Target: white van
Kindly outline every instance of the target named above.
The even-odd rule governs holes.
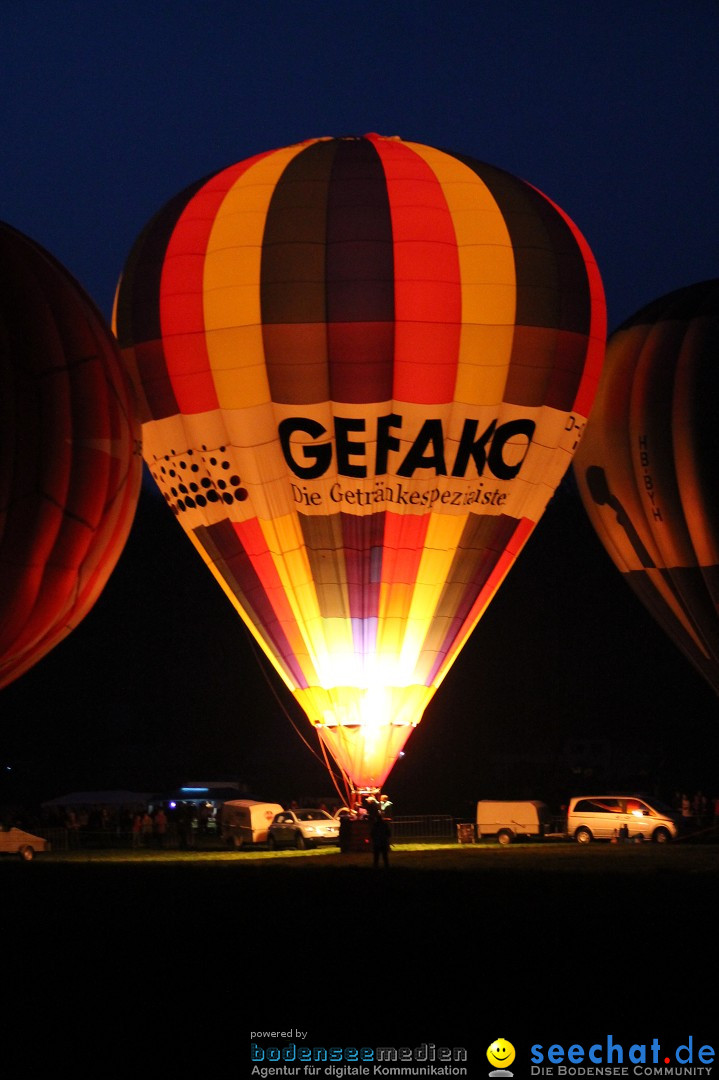
[[[476,823],[477,827],[477,839],[496,837],[500,844],[506,845],[518,838],[541,837],[548,834],[551,828],[551,815],[545,803],[536,800],[516,801],[504,801],[482,800],[477,803]]]
[[[219,813],[220,835],[223,841],[238,848],[248,845],[266,843],[268,839],[268,828],[275,815],[284,811],[280,804],[243,799],[225,801]]]
[[[594,840],[620,840],[624,838],[631,840],[651,840],[662,843],[675,839],[678,833],[678,817],[669,807],[652,797],[638,796],[573,796],[569,803],[567,817],[567,835],[584,845]]]

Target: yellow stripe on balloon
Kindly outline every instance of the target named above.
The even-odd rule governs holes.
[[[210,235],[204,264],[203,293],[207,348],[220,406],[229,409],[260,404],[270,399],[262,342],[260,290],[262,246],[267,211],[278,180],[287,165],[306,145],[302,144],[277,151],[261,159],[243,173],[229,190],[218,211]],[[216,335],[217,329],[228,332]]]
[[[502,400],[512,348],[517,294],[515,262],[511,240],[504,218],[488,188],[473,170],[457,159],[433,148],[410,142],[411,148],[431,166],[441,185],[452,219],[456,236],[461,277],[462,324],[455,400],[480,405],[492,405]]]
[[[288,602],[299,625],[316,620],[321,620],[319,606],[306,552],[296,518],[288,515],[272,520],[263,520],[259,523],[277,573],[286,591]]]
[[[465,526],[466,516],[451,517],[432,514],[429,522],[424,550],[421,558],[406,624],[403,644],[398,657],[400,668],[405,675],[416,667],[431,619],[435,613],[459,544]]]

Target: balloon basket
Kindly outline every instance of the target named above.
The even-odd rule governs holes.
[[[387,816],[392,805],[385,795],[381,794],[381,788],[367,788],[351,789],[349,801],[350,807],[348,812],[343,813],[340,822],[339,844],[341,853],[369,851],[372,847],[371,832],[373,821],[379,816]]]
[[[369,818],[355,818],[345,815],[342,819],[340,825],[339,844],[341,853],[364,852],[369,851],[371,844]]]

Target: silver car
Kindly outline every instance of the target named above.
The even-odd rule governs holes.
[[[324,810],[309,808],[286,810],[275,815],[268,829],[268,846],[272,849],[283,847],[292,847],[300,849],[313,847],[319,844],[339,843],[339,821]]]

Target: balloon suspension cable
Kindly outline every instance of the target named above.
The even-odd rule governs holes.
[[[253,636],[243,625],[252,649],[258,660],[258,665],[269,688],[282,712],[301,740],[310,752],[326,769],[333,785],[340,799],[345,805],[350,806],[354,793],[349,778],[340,768],[341,778],[337,777],[327,756],[326,748],[320,739],[320,745],[322,752],[322,758],[316,751],[302,733],[284,703],[280,698],[266,668],[264,656]],[[340,783],[344,789],[343,792],[340,787]]]
[[[344,787],[344,792],[340,790],[339,782],[334,772],[327,756],[327,751],[325,746],[321,739],[319,739],[325,766],[335,789],[342,803],[350,808],[352,803],[352,792],[351,783],[346,773],[338,766],[341,776],[341,781]]]

